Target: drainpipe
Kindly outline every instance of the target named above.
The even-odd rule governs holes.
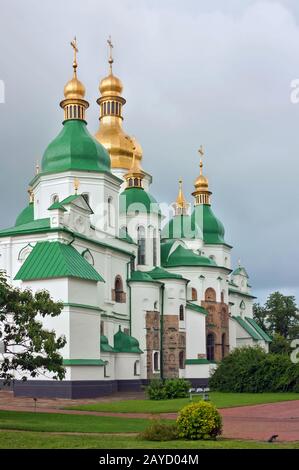
[[[131,330],[132,326],[132,295],[130,283],[128,282],[129,276],[129,267],[134,259],[135,258],[134,254],[131,258],[131,259],[127,264],[127,283],[129,294],[129,331],[130,337],[132,332]]]
[[[160,358],[160,375],[162,380],[164,380],[164,376],[163,359],[163,343],[164,323],[164,300],[165,286],[166,285],[162,284],[161,289],[161,303],[160,322],[160,351],[161,349]]]

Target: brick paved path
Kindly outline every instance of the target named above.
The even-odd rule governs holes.
[[[250,439],[264,441],[274,434],[279,434],[278,441],[299,441],[299,400],[268,404],[254,405],[222,409],[220,410],[223,420],[224,429],[223,436],[227,438],[246,439]],[[118,393],[111,397],[104,397],[92,400],[43,399],[39,399],[37,405],[37,411],[47,413],[56,413],[101,416],[111,416],[123,418],[152,418],[154,415],[146,413],[124,413],[102,412],[92,412],[72,410],[62,410],[63,407],[82,404],[101,402],[116,401],[124,399],[132,399],[143,398],[143,394],[122,394]],[[0,391],[0,410],[34,411],[34,401],[30,398],[14,398],[12,392],[8,392]],[[158,416],[167,419],[176,419],[176,413],[163,413]]]

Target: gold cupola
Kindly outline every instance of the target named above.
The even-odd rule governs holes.
[[[186,200],[184,195],[182,186],[183,182],[181,177],[179,180],[179,190],[178,195],[174,204],[173,203],[174,212],[175,210],[175,215],[186,215],[188,211],[189,205],[189,204]]]
[[[195,198],[195,205],[203,204],[207,204],[210,205],[210,197],[212,193],[209,190],[209,185],[208,178],[203,175],[203,163],[201,158],[200,160],[200,174],[194,182],[195,190],[192,194]],[[201,157],[204,155],[204,151],[202,145],[198,151]]]
[[[109,66],[109,75],[101,80],[99,87],[100,97],[97,101],[100,107],[100,118],[99,116],[100,125],[95,137],[109,152],[111,160],[111,167],[119,169],[130,170],[132,165],[133,157],[133,152],[136,160],[141,161],[142,157],[142,148],[135,138],[132,138],[125,133],[122,126],[123,120],[122,109],[126,102],[122,96],[123,86],[121,80],[113,74],[112,66],[114,61],[112,54],[113,45],[110,37],[107,42],[109,47],[109,56],[108,60]],[[133,151],[133,146],[136,149]]]
[[[132,162],[131,167],[128,172],[123,176],[126,180],[127,184],[127,188],[139,188],[143,189],[143,186],[142,181],[145,175],[140,165],[140,161],[136,156],[136,148],[132,139],[127,140],[131,140],[133,152],[133,158]]]
[[[85,96],[85,88],[81,81],[77,77],[77,53],[78,51],[76,37],[71,43],[74,53],[73,66],[73,75],[72,79],[67,82],[64,88],[64,100],[61,101],[60,105],[64,110],[64,120],[72,120],[74,119],[79,120],[85,120],[85,110],[88,108],[89,104],[84,98]]]

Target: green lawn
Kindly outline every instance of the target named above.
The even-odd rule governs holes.
[[[31,431],[56,432],[106,433],[126,433],[143,431],[149,423],[149,419],[130,419],[132,418],[121,419],[114,417],[102,417],[86,415],[70,415],[55,413],[53,414],[33,412],[0,411],[0,429],[22,430]]]
[[[102,449],[186,449],[243,449],[247,448],[254,449],[278,449],[282,448],[286,449],[290,448],[295,449],[299,449],[299,442],[287,443],[276,443],[272,444],[261,442],[232,440],[220,439],[216,441],[182,441],[157,442],[143,441],[139,440],[135,437],[130,437],[99,435],[55,435],[47,433],[28,432],[0,431],[0,449],[20,449],[24,448],[29,449],[61,449],[65,448],[74,449],[85,449],[89,448]]]
[[[175,412],[179,411],[184,406],[190,402],[189,398],[184,399],[162,400],[159,401],[147,400],[133,400],[113,401],[109,403],[105,402],[101,402],[93,404],[83,405],[72,407],[72,409],[91,411],[122,412],[125,413],[152,413]],[[292,400],[299,400],[299,393],[232,393],[210,392],[210,400],[219,408],[225,408],[229,407],[251,405]],[[201,400],[197,395],[193,400]]]

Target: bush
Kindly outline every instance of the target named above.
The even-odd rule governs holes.
[[[178,430],[178,434],[180,438],[189,439],[207,439],[211,438],[215,439],[222,431],[222,422],[221,415],[213,404],[203,401],[201,402],[193,403],[184,407],[180,412],[176,421]]]
[[[160,420],[156,419],[142,432],[138,435],[139,439],[154,441],[169,441],[178,439],[178,432],[176,423],[171,424],[167,424]]]
[[[145,387],[146,393],[150,400],[155,400],[171,399],[180,398],[184,398],[188,396],[188,391],[191,386],[190,382],[185,379],[178,378],[174,379],[167,379],[164,381],[161,379],[153,379],[147,387]]]
[[[288,355],[267,353],[259,347],[243,347],[234,350],[232,353],[225,357],[214,373],[209,382],[210,388],[214,390],[225,392],[280,392],[289,391],[298,392],[299,388],[299,364],[293,364]]]

